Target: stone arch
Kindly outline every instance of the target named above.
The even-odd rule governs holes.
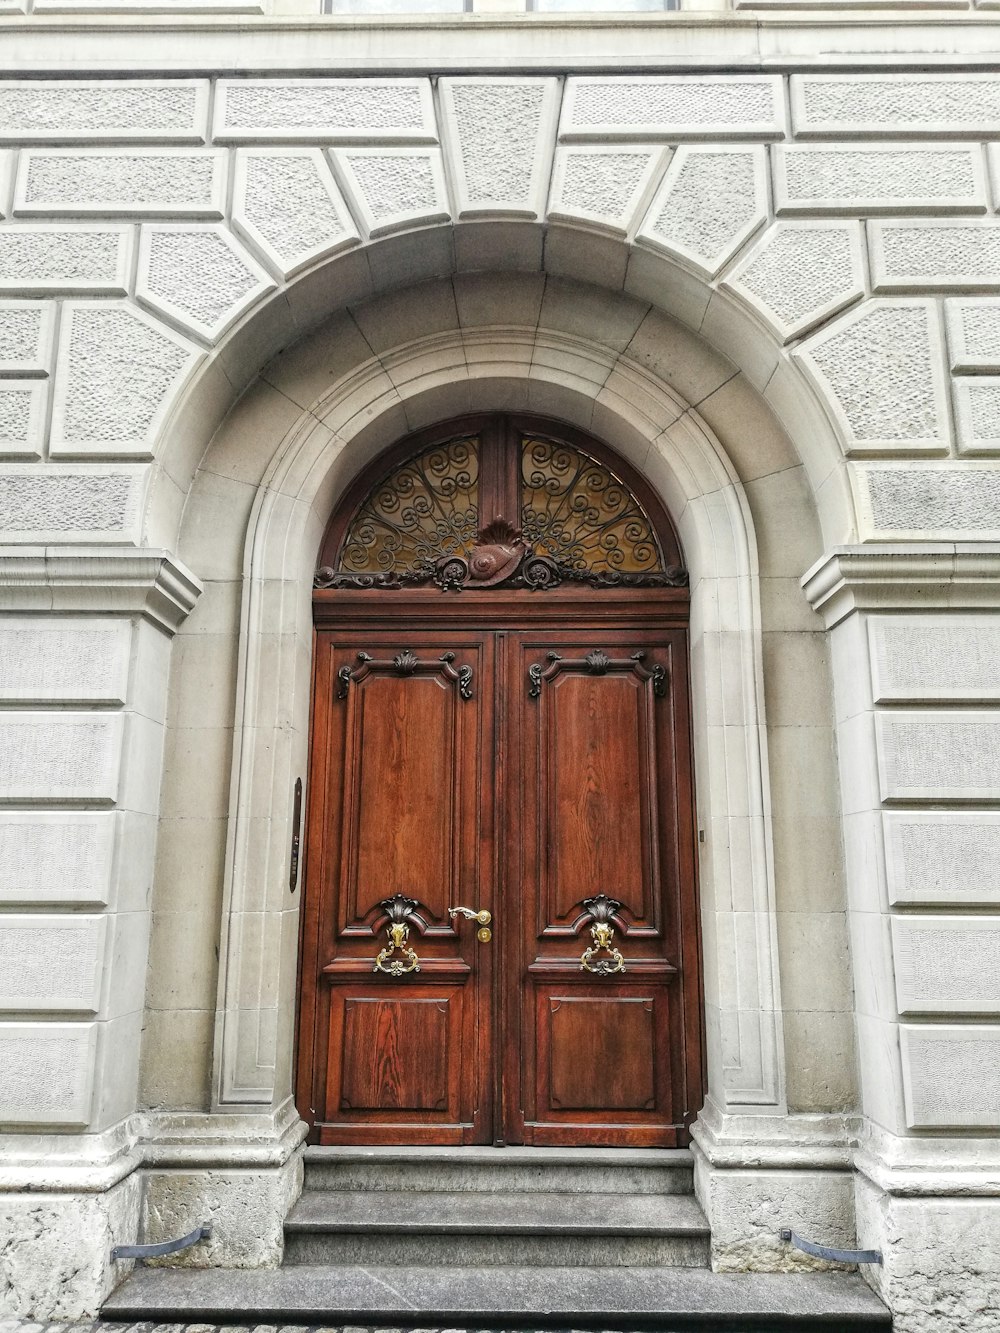
[[[199,681],[198,699],[177,700],[165,784],[197,787],[198,756],[175,740],[197,726],[199,741],[232,756],[229,789],[212,793],[208,804],[226,827],[224,899],[208,905],[222,920],[218,994],[203,1001],[216,1015],[212,1101],[216,1111],[271,1107],[290,1089],[291,1016],[295,971],[295,903],[286,886],[291,784],[305,769],[308,719],[311,575],[323,527],[338,497],[368,459],[412,429],[472,409],[524,407],[593,431],[622,451],[660,494],[677,525],[692,575],[695,721],[699,811],[713,847],[703,869],[711,1096],[726,1111],[780,1113],[786,1108],[763,693],[758,517],[788,589],[821,551],[821,537],[804,468],[768,410],[729,364],[664,316],[655,315],[647,362],[624,351],[651,314],[642,303],[536,275],[471,275],[461,296],[451,279],[394,292],[333,321],[277,357],[230,411],[196,472],[180,526],[178,551],[209,587],[177,642],[179,669]],[[458,310],[475,299],[487,310],[537,300],[535,322],[463,323]],[[392,343],[391,329],[407,331],[443,302],[452,302],[452,327]],[[218,699],[198,668],[235,680],[235,694]],[[161,824],[166,861],[180,831]],[[552,292],[547,325],[539,283]],[[689,398],[670,385],[687,378]],[[386,345],[372,354],[381,327]]]
[[[588,308],[594,325],[613,308],[628,312],[607,330],[587,333],[627,362],[647,367],[695,404],[703,388],[695,368],[724,360],[753,398],[760,396],[794,442],[819,512],[826,547],[855,539],[858,526],[850,467],[844,453],[844,414],[829,383],[802,357],[789,355],[787,328],[764,306],[753,308],[662,244],[655,248],[600,234],[578,222],[539,223],[492,221],[429,225],[365,243],[329,257],[280,286],[262,283],[253,306],[214,338],[214,357],[199,364],[191,360],[157,413],[158,437],[153,449],[157,461],[148,498],[144,531],[147,542],[172,547],[187,491],[210,439],[233,403],[257,377],[337,313],[374,308],[384,301],[405,305],[411,286],[430,292],[448,284],[468,291],[469,330],[495,323],[518,325],[518,319],[486,317],[473,292],[497,273],[516,275],[520,290],[533,281],[543,293],[564,284],[575,289],[580,319]],[[411,303],[411,333],[434,320],[433,308],[418,300]],[[366,349],[375,362],[389,347],[376,332]],[[642,334],[640,347],[622,332],[639,310],[649,321],[635,320],[632,332]],[[403,404],[407,395],[389,365],[383,368]],[[657,348],[657,331],[674,355]],[[335,428],[342,439],[346,421]],[[500,309],[510,308],[498,294]]]

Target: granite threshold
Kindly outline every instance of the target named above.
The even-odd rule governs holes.
[[[309,1325],[346,1323],[414,1328],[437,1324],[457,1328],[650,1330],[665,1333],[703,1330],[707,1333],[793,1333],[860,1333],[891,1329],[891,1316],[857,1273],[719,1274],[703,1269],[665,1268],[400,1267],[320,1266],[298,1265],[276,1270],[137,1268],[105,1303],[100,1316],[106,1321],[124,1322]]]

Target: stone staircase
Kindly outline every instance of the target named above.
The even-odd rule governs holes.
[[[466,1150],[373,1150],[311,1149],[307,1151],[305,1189],[286,1221],[285,1264],[342,1264],[430,1266],[633,1267],[643,1266],[708,1267],[711,1232],[693,1195],[692,1162],[688,1152],[505,1148],[480,1150],[470,1157]]]
[[[487,1329],[655,1329],[662,1333],[684,1330],[855,1333],[892,1327],[887,1312],[855,1273],[717,1274],[710,1272],[710,1228],[693,1194],[693,1162],[690,1152],[658,1150],[479,1148],[307,1148],[304,1192],[286,1219],[284,1265],[274,1272],[161,1267],[136,1270],[103,1307],[103,1318],[122,1321],[380,1325]]]

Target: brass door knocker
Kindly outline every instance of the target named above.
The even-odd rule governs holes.
[[[613,917],[623,904],[600,893],[593,898],[584,901],[583,906],[592,922],[591,928],[592,944],[583,952],[580,962],[581,969],[599,975],[611,975],[626,972],[626,965],[622,954],[613,944],[614,932]],[[603,951],[607,956],[594,961],[595,957]]]
[[[413,918],[418,902],[398,893],[390,898],[382,901],[381,906],[389,918],[387,929],[389,944],[377,954],[372,970],[396,977],[420,971],[419,958],[414,949],[408,946],[409,932],[408,919]]]

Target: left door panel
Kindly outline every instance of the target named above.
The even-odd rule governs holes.
[[[480,942],[470,922],[449,916],[450,906],[494,909],[492,768],[493,656],[490,635],[463,632],[421,636],[420,641],[365,630],[317,633],[316,670],[299,1040],[299,1105],[311,1111],[318,1143],[471,1143],[488,1141],[491,1133],[491,945]]]

